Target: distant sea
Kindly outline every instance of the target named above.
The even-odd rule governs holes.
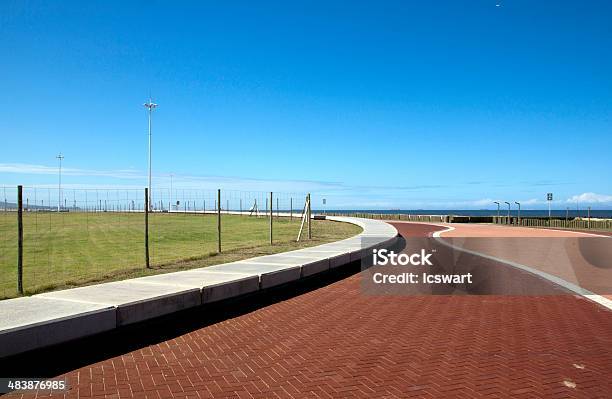
[[[388,214],[401,214],[424,215],[449,215],[472,216],[497,216],[497,210],[330,210],[322,210],[320,209],[315,212],[346,213],[365,213]],[[521,217],[548,217],[548,210],[521,210]],[[591,210],[591,218],[612,218],[612,210]],[[570,209],[567,214],[570,218],[579,217],[587,217],[587,209],[580,209],[579,211]],[[566,210],[551,210],[551,217],[566,217]],[[517,216],[517,209],[513,207],[511,211],[512,216]],[[507,215],[507,209],[501,208],[500,215]]]

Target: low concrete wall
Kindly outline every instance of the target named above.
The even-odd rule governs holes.
[[[51,345],[86,336],[108,331],[116,328],[116,308],[112,306],[91,303],[56,300],[36,296],[0,301],[1,326],[0,333],[0,357],[11,355]]]
[[[299,280],[349,263],[360,258],[365,251],[374,247],[388,245],[397,235],[397,230],[392,226],[381,221],[340,216],[327,219],[358,225],[364,229],[362,233],[348,239],[298,250],[203,268],[100,284],[0,301],[0,358],[88,336],[204,304],[232,298]],[[367,249],[361,244],[367,238]]]

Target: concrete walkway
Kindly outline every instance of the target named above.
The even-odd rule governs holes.
[[[32,296],[0,301],[0,358],[98,333],[202,305],[240,296],[294,281],[337,267],[358,259],[366,248],[362,247],[362,240],[367,240],[367,246],[383,245],[397,235],[397,230],[385,222],[346,217],[332,217],[328,219],[360,225],[364,231],[359,235],[340,241],[288,252],[203,268],[50,292]]]

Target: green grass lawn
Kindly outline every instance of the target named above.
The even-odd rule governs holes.
[[[274,246],[269,246],[268,219],[234,215],[222,215],[222,254],[217,254],[217,227],[215,215],[158,213],[150,215],[150,250],[152,269],[145,269],[144,232],[144,213],[54,213],[33,212],[24,214],[24,256],[23,277],[25,294],[31,294],[55,289],[200,267],[310,246],[346,238],[359,233],[362,229],[350,224],[327,221],[312,221],[313,239],[295,242],[300,223],[297,217],[291,221],[284,217],[274,219]],[[17,217],[15,212],[0,212],[0,298],[17,297]]]

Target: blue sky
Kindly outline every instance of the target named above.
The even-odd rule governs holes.
[[[154,185],[167,187],[172,172],[176,187],[191,187],[310,192],[328,199],[328,208],[494,208],[493,200],[523,201],[526,208],[545,208],[545,192],[555,192],[556,208],[576,200],[602,208],[612,207],[612,51],[612,3],[608,1],[547,1],[327,2],[194,2],[54,2],[6,0],[0,3],[0,174],[0,184],[51,185],[56,182],[56,153],[65,153],[65,187],[146,186],[146,113],[142,105],[150,92],[159,106],[154,115]]]

